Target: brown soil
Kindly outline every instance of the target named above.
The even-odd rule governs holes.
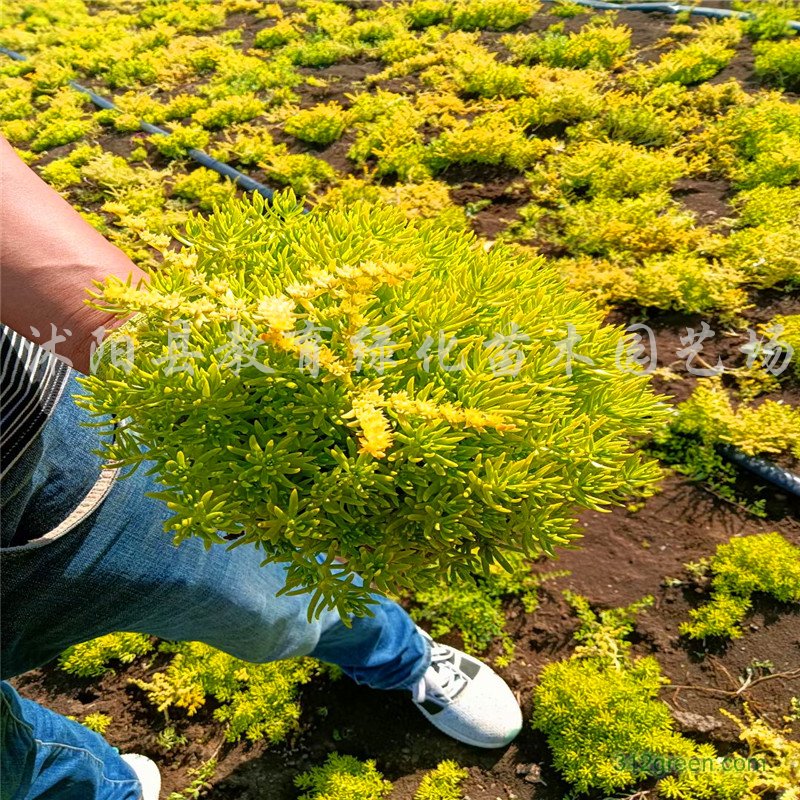
[[[673,187],[673,196],[680,201],[686,208],[695,213],[699,224],[710,226],[722,219],[733,217],[733,212],[728,200],[731,191],[729,184],[723,180],[706,180],[686,178],[676,181]]]

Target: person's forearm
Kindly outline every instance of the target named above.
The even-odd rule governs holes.
[[[130,276],[134,285],[147,276],[126,255],[87,223],[68,203],[21,161],[6,140],[0,137],[0,307],[0,321],[29,339],[46,346],[81,372],[88,373],[92,343],[96,344],[95,331],[114,327],[124,320],[86,305],[87,289],[92,288],[92,282],[113,275],[125,280]]]

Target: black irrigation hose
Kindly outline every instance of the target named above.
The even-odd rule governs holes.
[[[188,150],[189,157],[199,164],[212,170],[225,177],[230,178],[233,182],[246,191],[257,192],[271,202],[274,195],[273,190],[229,165],[210,156],[202,150],[192,148]],[[95,105],[102,109],[118,110],[114,103],[75,81],[69,81],[69,85],[76,90],[87,95]],[[142,131],[157,135],[169,135],[169,131],[141,120],[138,123]],[[0,46],[0,53],[4,54],[17,61],[26,61],[27,57],[10,49]]]
[[[765,480],[772,483],[777,487],[795,496],[800,498],[800,477],[776,465],[759,458],[749,456],[730,445],[721,445],[717,448],[723,456],[737,465]]]
[[[721,449],[725,457],[778,487],[800,498],[800,477],[778,466],[749,456],[726,444]],[[708,16],[732,16],[749,17],[744,13],[667,3],[640,3],[618,4],[603,2],[603,0],[572,0],[572,2],[598,9],[616,9],[650,11],[665,11],[672,14],[684,10]],[[201,150],[190,149],[187,154],[196,162],[232,180],[244,190],[257,192],[270,201],[274,195],[273,190],[223,162],[213,158]],[[117,110],[112,102],[74,81],[69,81],[70,86],[88,96],[97,107],[104,109]],[[158,135],[168,135],[168,131],[144,121],[139,120],[140,128],[146,132]],[[28,60],[25,56],[7,48],[0,46],[0,52],[18,61]],[[791,22],[790,27],[800,30],[800,22]],[[703,14],[702,12],[721,12]]]
[[[726,9],[710,8],[701,6],[685,5],[669,2],[645,2],[623,3],[604,2],[606,0],[570,0],[576,4],[600,10],[620,10],[650,12],[657,12],[675,14],[686,12],[693,15],[702,16],[710,18],[729,18],[750,19],[754,16],[748,12]],[[788,21],[787,26],[794,30],[800,30],[800,21]],[[544,0],[548,2],[556,2],[556,0]]]

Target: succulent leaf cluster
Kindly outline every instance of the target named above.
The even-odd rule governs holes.
[[[681,632],[694,640],[709,637],[740,638],[743,634],[741,625],[752,605],[752,595],[756,593],[766,594],[781,602],[795,604],[800,603],[800,548],[792,544],[779,534],[774,532],[734,538],[718,547],[709,564],[712,594],[710,601],[690,611],[691,620],[682,624]]]
[[[297,800],[381,800],[387,797],[392,788],[392,784],[383,778],[382,774],[378,771],[374,760],[360,761],[353,756],[331,753],[323,764],[313,767],[295,778],[295,786],[303,792]]]
[[[395,208],[342,203],[307,215],[292,194],[283,194],[268,208],[261,199],[227,203],[209,218],[188,220],[183,252],[164,251],[164,264],[142,288],[111,281],[97,290],[99,304],[119,314],[140,314],[123,334],[133,336],[134,362],[106,360],[101,374],[86,378],[88,410],[126,420],[105,455],[112,463],[153,468],[163,488],[159,495],[174,513],[166,525],[179,540],[192,535],[217,543],[227,536],[259,546],[266,560],[287,565],[287,591],[313,590],[310,613],[329,607],[365,613],[371,584],[380,591],[431,586],[446,576],[466,579],[517,552],[534,557],[575,541],[574,516],[578,508],[601,508],[653,483],[659,471],[635,449],[630,437],[648,434],[666,414],[638,367],[624,367],[627,339],[620,329],[602,325],[598,309],[566,288],[553,269],[509,245],[485,250],[474,238],[437,218],[409,221]],[[231,357],[232,336],[245,340],[249,331],[256,344],[237,358]],[[570,340],[580,357],[566,351]]]

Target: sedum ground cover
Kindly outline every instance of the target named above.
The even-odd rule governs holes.
[[[694,357],[695,373],[662,356],[653,372],[656,388],[674,396],[675,413],[646,449],[750,522],[770,514],[775,491],[760,491],[720,456],[719,443],[796,468],[800,453],[797,356],[779,373],[787,347],[800,351],[800,263],[794,243],[800,219],[800,43],[784,23],[800,12],[789,0],[745,4],[756,16],[749,23],[588,12],[576,5],[525,0],[411,0],[402,3],[282,2],[251,0],[81,2],[77,0],[6,0],[0,9],[0,44],[29,56],[25,63],[0,57],[0,129],[36,171],[140,264],[157,269],[194,222],[241,194],[233,185],[187,159],[189,148],[199,148],[326,213],[359,204],[394,206],[399,219],[453,233],[475,231],[486,248],[514,247],[581,294],[615,323],[647,322],[671,345],[706,321],[716,333]],[[103,673],[108,658],[144,670],[132,685],[159,714],[159,756],[184,752],[181,725],[198,714],[223,737],[281,742],[301,729],[300,692],[322,680],[316,667],[304,661],[282,670],[251,668],[200,648],[123,637],[65,655],[64,664],[79,676]],[[540,588],[552,602],[549,578],[567,579],[564,571],[540,574],[514,556],[510,574],[495,567],[462,593],[448,580],[406,598],[419,620],[477,652],[490,651],[498,666],[518,663],[530,653],[515,641],[514,613],[536,617]],[[580,719],[593,724],[606,713],[595,682],[609,683],[608,664],[585,654],[536,672],[540,702],[533,719],[551,744],[547,763],[574,788],[632,791],[650,776],[602,764],[589,776],[584,752],[559,744],[568,733],[595,755],[617,744],[580,737],[560,716],[559,702],[582,703]],[[657,797],[696,798],[794,797],[797,735],[780,731],[797,718],[796,704],[762,723],[737,712],[743,732],[739,749],[771,753],[760,783],[661,776]],[[710,544],[712,600],[672,626],[686,647],[714,648],[714,633],[753,634],[742,621],[765,595],[791,605],[798,597],[794,571],[772,572],[754,594],[727,590],[713,566],[746,563],[746,547],[715,552]],[[372,763],[319,758],[285,797],[461,797],[464,775],[454,763],[395,792]],[[655,718],[665,735],[650,742],[651,751],[693,754],[697,745],[676,738],[663,703],[658,663],[626,658],[624,674],[612,674],[622,696],[639,690],[641,716],[624,716],[614,733],[633,745]],[[766,539],[752,545],[757,563],[794,563],[797,554],[782,541]],[[187,776],[184,797],[200,797],[212,779],[216,755]],[[114,100],[119,111],[99,111],[68,83],[74,79]],[[167,128],[169,137],[147,136],[137,128],[140,118]],[[82,721],[115,736],[115,723],[88,713]],[[487,262],[509,269],[500,249]]]

